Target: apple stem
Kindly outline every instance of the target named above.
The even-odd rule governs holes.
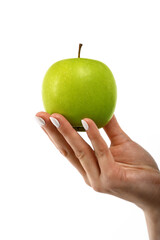
[[[80,58],[80,54],[81,48],[83,44],[80,43],[79,45],[78,58]]]

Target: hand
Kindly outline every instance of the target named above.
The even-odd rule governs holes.
[[[110,121],[103,129],[107,134],[111,142],[110,148],[108,147],[105,141],[102,137],[94,121],[88,118],[84,119],[88,126],[87,134],[91,142],[93,149],[91,147],[73,128],[69,122],[61,115],[57,113],[52,114],[51,117],[58,119],[57,126],[56,128],[50,120],[50,115],[44,112],[40,112],[35,115],[41,118],[46,122],[42,127],[51,140],[62,154],[74,165],[84,178],[85,182],[95,190],[99,192],[111,194],[134,203],[139,207],[143,209],[146,214],[155,210],[160,212],[160,172],[156,163],[150,154],[128,136],[120,127],[114,115]]]

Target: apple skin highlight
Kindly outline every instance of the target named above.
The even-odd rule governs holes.
[[[103,63],[97,60],[90,59],[84,58],[72,58],[59,61],[53,64],[48,70],[45,75],[42,86],[42,97],[45,110],[50,114],[54,113],[58,113],[63,115],[77,131],[85,131],[81,123],[81,119],[86,118],[91,118],[96,124],[98,128],[100,128],[106,125],[112,117],[115,109],[117,98],[117,89],[115,80],[113,75],[110,69]]]

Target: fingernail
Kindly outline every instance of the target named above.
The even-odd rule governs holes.
[[[58,129],[60,125],[60,124],[58,120],[56,118],[50,117],[50,119],[54,126],[55,125]]]
[[[45,123],[44,119],[43,119],[40,117],[35,116],[35,118],[38,124],[41,126],[45,125]]]
[[[81,121],[83,126],[86,131],[90,128],[89,127],[86,121],[82,120]]]

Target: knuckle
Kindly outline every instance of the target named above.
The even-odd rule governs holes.
[[[107,154],[107,149],[104,147],[100,148],[95,152],[95,153],[97,157],[98,158],[102,157]]]
[[[76,151],[75,154],[76,157],[81,160],[82,159],[84,159],[86,152],[85,154],[85,150],[80,149]]]
[[[97,192],[103,192],[102,189],[101,185],[99,183],[95,182],[93,183],[92,184],[92,188]]]
[[[97,185],[94,185],[93,188],[96,192],[102,192],[101,187]]]
[[[64,149],[59,149],[60,152],[63,156],[68,157],[69,153]]]

